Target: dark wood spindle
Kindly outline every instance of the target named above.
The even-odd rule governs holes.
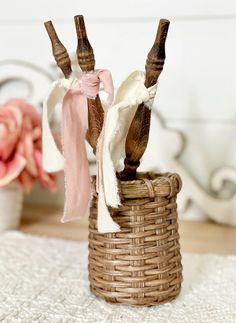
[[[71,66],[71,62],[67,51],[65,47],[61,42],[59,39],[54,27],[52,21],[48,21],[44,23],[44,24],[52,44],[52,51],[55,59],[58,66],[61,70],[65,77],[65,78],[69,78],[69,75],[70,77],[72,71]]]
[[[141,103],[138,107],[130,126],[126,140],[126,157],[124,163],[124,169],[119,175],[120,180],[134,180],[136,177],[136,171],[140,164],[140,160],[144,153],[148,142],[149,132],[150,128],[151,110],[144,104],[146,103]],[[146,72],[145,83],[146,88],[153,86],[158,80],[159,76],[163,69],[165,58],[165,44],[169,26],[169,21],[165,19],[161,19],[158,28],[156,36],[155,41],[148,55],[145,68]]]
[[[88,39],[83,15],[78,15],[74,17],[74,18],[78,40],[77,51],[77,57],[80,67],[83,72],[89,72],[94,70],[95,66],[95,60],[93,50],[91,45]],[[87,139],[92,147],[95,154],[96,151],[97,141],[101,131],[103,123],[104,117],[104,113],[102,105],[98,94],[95,99],[88,99],[88,124],[89,126],[87,134]]]

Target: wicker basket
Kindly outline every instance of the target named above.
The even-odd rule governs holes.
[[[121,226],[121,232],[101,234],[97,232],[96,220],[97,214],[97,197],[94,196],[90,212],[89,223],[89,272],[90,288],[93,293],[109,302],[136,305],[152,305],[164,303],[173,299],[179,294],[182,280],[182,269],[178,230],[176,197],[181,188],[181,181],[179,175],[170,173],[162,174],[147,173],[138,175],[138,179],[133,181],[120,182],[120,189],[122,200],[122,206],[118,209],[111,209],[112,218]]]

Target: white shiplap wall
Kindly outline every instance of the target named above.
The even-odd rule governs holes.
[[[1,45],[0,60],[11,59],[19,59],[28,61],[51,72],[52,57],[49,40],[43,25],[44,21],[52,19],[58,32],[60,38],[71,54],[76,50],[76,39],[73,18],[75,14],[83,14],[86,19],[88,35],[95,52],[97,67],[110,69],[113,73],[115,85],[119,84],[128,73],[136,69],[143,69],[147,53],[152,44],[155,35],[158,19],[162,17],[169,18],[171,22],[166,49],[167,56],[165,68],[160,80],[155,107],[161,114],[168,126],[182,130],[186,138],[186,147],[180,158],[185,167],[196,177],[201,184],[207,188],[209,174],[215,169],[225,165],[236,166],[236,94],[235,90],[236,80],[236,41],[235,37],[236,27],[236,4],[234,0],[222,1],[216,0],[172,1],[142,0],[110,1],[106,0],[96,1],[48,1],[44,0],[38,1],[17,1],[9,0],[2,4],[0,14],[0,39]],[[46,92],[49,84],[46,80],[39,83],[38,90],[43,97]]]

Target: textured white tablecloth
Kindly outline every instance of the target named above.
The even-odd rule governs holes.
[[[184,272],[184,281],[181,295],[177,300],[164,305],[145,308],[137,308],[120,305],[112,305],[92,295],[88,289],[87,270],[87,244],[28,235],[12,231],[0,235],[0,322],[20,322],[24,323],[41,322],[59,323],[69,322],[130,323],[135,322],[150,323],[154,322],[161,323],[167,322],[180,323],[222,322],[227,323],[236,322],[236,256],[231,256],[185,254],[183,258]]]

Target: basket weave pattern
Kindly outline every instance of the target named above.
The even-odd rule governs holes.
[[[101,234],[97,232],[96,220],[97,216],[97,198],[95,193],[90,211],[89,226],[89,272],[90,288],[93,293],[109,302],[136,305],[151,305],[160,304],[174,299],[180,292],[182,277],[182,269],[178,230],[176,196],[181,188],[181,181],[178,175],[169,173],[163,174],[148,174],[140,174],[138,179],[134,181],[120,182],[120,191],[122,199],[122,206],[117,209],[110,209],[113,219],[120,225],[121,231],[117,233],[111,233]]]

